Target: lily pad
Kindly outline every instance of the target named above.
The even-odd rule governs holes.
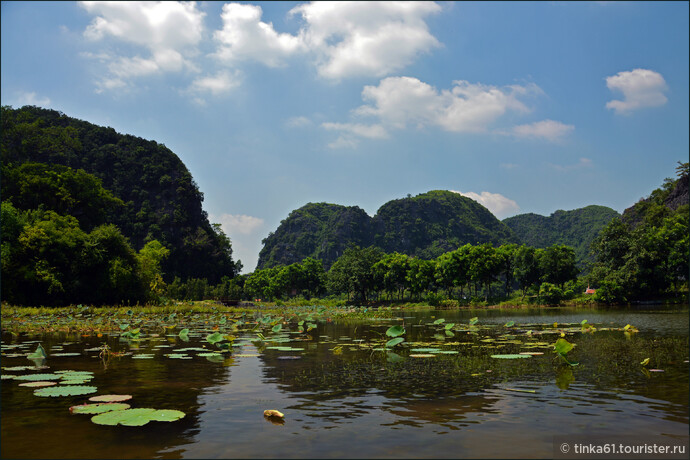
[[[137,408],[133,409],[117,410],[103,413],[92,417],[91,421],[96,424],[105,425],[141,426],[145,425],[151,421],[158,421],[167,422],[179,420],[185,416],[184,412],[173,410],[158,410],[150,408]]]
[[[32,382],[27,382],[19,384],[19,386],[32,387],[45,387],[57,385],[57,382],[41,381],[30,381]]]
[[[403,326],[398,325],[390,327],[386,332],[386,335],[390,337],[397,337],[405,333],[405,330]]]
[[[52,373],[50,374],[31,374],[16,376],[15,379],[17,380],[38,381],[57,380],[63,377],[57,374]]]
[[[415,354],[410,354],[409,357],[416,358],[431,358],[436,357],[436,354],[422,353],[419,353]]]
[[[34,395],[45,397],[52,397],[73,396],[94,393],[97,391],[97,387],[89,386],[70,385],[68,386],[57,386],[38,389],[34,391]]]
[[[125,410],[130,408],[130,405],[125,403],[97,403],[95,404],[85,404],[73,406],[69,408],[70,412],[74,414],[99,414],[111,411],[120,410]]]
[[[222,334],[218,332],[214,332],[216,333],[211,334],[206,337],[206,341],[212,344],[214,344],[224,340],[224,338]]]
[[[88,401],[99,402],[119,402],[126,401],[132,399],[132,395],[122,395],[111,394],[107,395],[101,395],[90,397]]]
[[[397,337],[388,341],[385,345],[386,348],[391,348],[401,343],[405,340],[403,337]]]
[[[491,358],[504,359],[513,359],[526,358],[530,358],[531,356],[532,355],[514,354],[498,354],[494,355],[491,355]]]

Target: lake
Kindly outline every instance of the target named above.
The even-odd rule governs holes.
[[[59,319],[72,330],[50,332],[50,318],[32,318],[43,331],[11,333],[21,321],[3,320],[2,346],[1,457],[8,458],[553,458],[554,436],[659,436],[687,441],[689,416],[688,306],[618,309],[571,308],[389,311],[384,315],[361,314],[335,315],[328,309],[305,308],[279,318],[256,312],[244,316],[222,312],[166,315],[136,314],[94,318],[85,310],[83,315]],[[89,397],[112,394],[133,396],[124,403],[136,408],[182,411],[185,417],[174,421],[152,421],[142,426],[112,426],[93,423],[92,415],[71,413],[69,407],[89,403]],[[91,393],[73,396],[37,396],[35,391],[71,387],[96,387]],[[52,375],[44,388],[24,386],[34,373]],[[391,326],[400,326],[404,342],[387,347]],[[561,357],[554,352],[554,344],[559,338],[576,345]],[[47,359],[26,359],[40,344],[47,354]],[[284,418],[264,418],[263,411],[271,408],[284,413]],[[224,337],[218,344],[206,339],[217,332]],[[104,346],[121,356],[103,353]]]

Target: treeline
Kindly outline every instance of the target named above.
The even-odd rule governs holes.
[[[70,117],[58,111],[31,106],[14,109],[9,106],[1,106],[0,147],[2,202],[10,201],[15,208],[23,210],[38,209],[40,205],[61,215],[75,217],[84,231],[89,232],[96,226],[104,223],[115,224],[134,250],[141,250],[149,241],[157,240],[171,252],[161,265],[166,281],[172,281],[176,276],[185,279],[194,277],[205,278],[216,285],[225,276],[233,276],[241,271],[241,265],[233,261],[230,239],[211,223],[202,208],[203,196],[189,171],[177,155],[162,144],[134,136],[117,133],[113,128],[100,126]]]
[[[609,303],[625,302],[635,300],[655,299],[668,294],[686,292],[689,273],[690,250],[688,224],[690,213],[688,202],[688,177],[689,163],[680,163],[677,168],[678,180],[666,179],[662,187],[653,191],[648,198],[641,200],[623,214],[622,219],[613,219],[602,231],[592,245],[592,251],[596,256],[596,260],[587,276],[587,280],[598,287],[597,296],[599,300]]]
[[[360,303],[383,300],[412,301],[425,301],[435,304],[444,299],[454,300],[461,304],[476,301],[505,299],[518,290],[522,298],[529,296],[535,302],[556,303],[577,294],[581,287],[576,281],[578,272],[573,248],[561,245],[540,249],[523,245],[509,244],[496,247],[489,243],[479,245],[468,244],[429,261],[396,252],[387,254],[373,246],[365,248],[353,246],[345,250],[328,271],[324,270],[322,262],[311,258],[288,265],[263,269],[227,281],[225,285],[211,286],[200,280],[180,284],[175,293],[168,291],[173,298],[184,290],[190,294],[190,300],[228,295],[238,299],[285,300],[297,297],[306,299],[333,296]]]

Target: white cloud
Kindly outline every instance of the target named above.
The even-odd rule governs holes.
[[[221,227],[225,233],[231,237],[236,234],[242,234],[247,235],[262,227],[264,223],[263,219],[257,217],[241,214],[223,214],[217,217],[212,216],[212,220],[217,220],[221,225]]]
[[[18,107],[29,105],[44,107],[48,107],[51,102],[49,98],[45,97],[40,97],[34,92],[20,92],[15,99]]]
[[[376,124],[372,125],[368,125],[353,123],[334,123],[329,122],[321,124],[325,129],[330,130],[342,131],[354,134],[361,137],[376,139],[384,138],[388,137],[388,133],[383,126]]]
[[[319,76],[336,79],[355,76],[382,76],[401,69],[412,62],[416,56],[440,45],[437,39],[429,33],[424,17],[441,12],[441,7],[433,2],[313,2],[297,6],[291,10],[291,14],[300,14],[307,25],[300,31],[299,36],[309,49],[314,51],[317,57],[317,67]]]
[[[472,199],[481,204],[494,214],[497,218],[501,219],[508,216],[516,213],[520,208],[516,202],[500,194],[483,191],[479,194],[472,192],[463,192],[452,190],[451,191]]]
[[[663,77],[660,73],[647,69],[642,69],[638,68],[631,71],[622,71],[615,75],[606,78],[606,83],[608,88],[613,91],[621,91],[623,94],[623,100],[614,100],[607,102],[606,107],[613,110],[618,114],[628,114],[637,109],[648,107],[654,107],[664,105],[667,101],[667,97],[662,93],[667,90],[667,85]]]
[[[513,134],[518,137],[531,138],[540,138],[555,142],[560,140],[575,129],[574,125],[569,125],[556,121],[547,119],[542,121],[536,122],[529,124],[520,125],[513,127]]]
[[[522,86],[515,85],[502,88],[459,80],[453,82],[454,86],[450,89],[439,90],[413,77],[389,77],[380,81],[379,86],[365,86],[362,92],[362,99],[371,102],[356,109],[355,113],[359,115],[371,115],[379,118],[384,125],[402,129],[410,125],[418,127],[437,126],[447,131],[458,132],[482,132],[487,130],[488,126],[509,111],[526,112],[530,110],[518,98],[518,96],[541,91],[536,85]]]
[[[314,123],[307,117],[303,116],[296,116],[290,118],[285,121],[285,126],[289,128],[300,128],[310,126]]]
[[[563,172],[568,172],[581,169],[591,168],[593,165],[592,160],[587,158],[581,157],[578,162],[579,163],[568,165],[559,165],[550,163],[549,166],[558,171]]]
[[[421,128],[434,127],[453,132],[486,132],[490,125],[509,112],[529,112],[528,107],[518,98],[532,94],[541,94],[541,89],[533,83],[525,86],[515,85],[504,87],[498,87],[479,83],[475,84],[460,80],[454,81],[451,89],[439,90],[415,77],[387,77],[380,81],[378,86],[365,86],[362,92],[362,98],[367,104],[360,106],[352,112],[355,117],[374,117],[378,122],[373,124],[351,123],[325,123],[321,126],[327,129],[339,129],[361,137],[375,137],[382,138],[390,130],[399,130],[411,127]]]
[[[244,60],[255,60],[271,67],[276,67],[284,64],[285,58],[303,49],[303,44],[299,37],[284,33],[277,33],[271,23],[261,22],[262,10],[260,6],[246,4],[228,3],[223,6],[221,17],[223,21],[223,28],[215,32],[213,37],[221,44],[215,56],[224,61],[231,63]]]
[[[197,53],[196,47],[202,38],[204,13],[198,10],[195,2],[97,2],[78,2],[89,13],[96,16],[84,31],[84,37],[92,41],[101,41],[109,38],[139,47],[147,52],[149,56],[117,56],[106,53],[92,54],[106,61],[109,74],[103,77],[99,84],[101,90],[106,89],[119,88],[127,84],[128,79],[164,72],[178,72],[184,70],[199,71],[189,58]]]
[[[238,72],[232,73],[225,71],[221,71],[214,76],[200,77],[194,80],[190,86],[189,90],[197,93],[204,92],[209,92],[213,95],[219,95],[230,91],[240,85],[240,78]]]
[[[510,163],[501,163],[500,162],[499,167],[510,170],[511,169],[515,169],[519,167],[519,165],[518,164]]]
[[[276,31],[272,23],[261,21],[262,9],[256,5],[229,3],[223,6],[223,27],[213,35],[220,45],[214,56],[231,66],[240,61],[254,60],[271,67],[285,65],[288,59],[297,55],[308,56],[316,66],[318,74],[325,78],[337,80],[345,77],[360,76],[382,76],[398,70],[409,64],[420,54],[440,45],[436,38],[431,35],[423,18],[430,14],[439,12],[442,8],[434,2],[313,2],[298,5],[289,12],[290,16],[300,15],[304,23],[296,35]]]

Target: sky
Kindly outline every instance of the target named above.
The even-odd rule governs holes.
[[[204,195],[204,209],[232,240],[234,260],[241,259],[244,273],[254,271],[263,240],[294,210],[312,201],[362,207],[371,217],[387,201],[434,190],[451,190],[479,201],[500,219],[527,212],[544,215],[594,204],[622,211],[675,175],[676,162],[689,160],[689,2],[241,2],[1,2],[0,98],[3,105],[35,105],[58,110],[69,116],[164,144],[182,159]]]

